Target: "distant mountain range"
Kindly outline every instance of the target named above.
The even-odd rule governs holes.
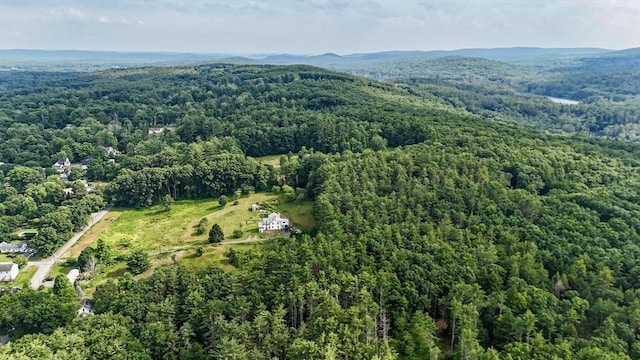
[[[283,54],[248,56],[238,56],[226,54],[211,54],[156,52],[128,52],[61,50],[0,50],[0,69],[6,70],[15,69],[84,71],[107,68],[155,65],[186,65],[213,62],[240,64],[276,64],[280,65],[299,64],[313,65],[338,70],[343,70],[354,65],[360,66],[399,59],[431,59],[452,56],[474,57],[513,63],[521,63],[547,61],[598,56],[616,56],[640,53],[640,48],[618,51],[596,48],[551,48],[516,47],[510,48],[444,50],[428,51],[391,51],[342,55],[331,53],[319,55],[301,55]]]

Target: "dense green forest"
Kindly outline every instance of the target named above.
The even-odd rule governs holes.
[[[346,65],[340,70],[376,79],[388,80],[400,84],[417,85],[428,93],[442,99],[452,105],[485,117],[499,118],[504,121],[515,121],[523,125],[563,132],[636,141],[640,140],[640,59],[637,48],[600,56],[565,60],[517,62],[510,63],[479,58],[457,57],[445,57],[433,59],[411,58],[389,60],[360,66]],[[576,100],[580,104],[568,105],[558,104],[548,100],[546,96]]]
[[[427,96],[436,96],[453,106],[482,116],[505,122],[512,122],[531,127],[558,133],[577,134],[618,139],[639,142],[640,138],[640,102],[634,100],[621,103],[617,103],[602,99],[595,100],[589,103],[569,104],[571,105],[555,103],[544,97],[530,94],[514,94],[513,90],[489,86],[481,81],[462,83],[453,83],[449,80],[417,78],[394,80],[399,84],[408,84],[415,91],[421,90]]]
[[[523,110],[495,109],[483,114],[475,104],[504,95],[497,90],[458,102],[449,95],[472,93],[423,80],[408,84],[383,83],[311,67],[205,65],[185,68],[145,68],[82,74],[4,74],[0,96],[1,156],[5,192],[34,201],[33,214],[21,216],[38,224],[42,204],[72,207],[57,199],[36,201],[28,183],[33,179],[44,188],[44,199],[59,193],[45,191],[58,185],[41,171],[63,155],[77,162],[91,156],[84,177],[109,182],[104,192],[105,200],[136,208],[156,203],[167,195],[175,199],[207,197],[265,190],[285,183],[314,201],[315,230],[272,242],[261,251],[246,251],[229,259],[234,269],[170,267],[138,280],[128,275],[99,286],[93,296],[95,316],[74,319],[68,308],[78,301],[58,279],[53,292],[27,290],[0,296],[0,329],[12,337],[9,345],[0,349],[0,359],[633,359],[640,357],[640,144],[592,137],[559,136],[521,125]],[[547,124],[542,115],[576,111],[533,103],[540,128]],[[300,156],[283,157],[279,168],[262,164],[252,157],[292,152]],[[6,206],[0,212],[3,225],[19,219]],[[162,133],[150,134],[149,128],[163,128]],[[110,146],[118,150],[114,156],[104,149]],[[89,202],[89,194],[74,201]]]
[[[442,80],[452,83],[478,83],[479,79],[483,86],[494,87],[498,84],[516,91],[589,102],[599,99],[605,99],[615,102],[621,102],[635,99],[640,93],[640,47],[625,50],[585,54],[560,55],[560,53],[535,56],[528,56],[523,48],[520,55],[516,49],[502,49],[513,51],[513,57],[506,54],[500,55],[500,49],[495,49],[493,54],[489,51],[483,54],[470,51],[452,52],[449,56],[445,53],[435,56],[419,56],[410,54],[364,62],[334,61],[321,66],[332,69],[356,74],[377,79],[404,78],[422,78]]]

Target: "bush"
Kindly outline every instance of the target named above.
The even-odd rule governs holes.
[[[206,226],[208,223],[208,219],[206,218],[202,218],[196,227],[196,235],[203,235],[206,230]]]
[[[13,262],[17,264],[19,268],[20,268],[24,267],[27,263],[27,259],[23,256],[25,255],[17,255],[13,260]]]
[[[204,253],[205,252],[204,247],[200,246],[198,246],[195,250],[195,254],[197,257],[201,257]]]
[[[241,238],[243,235],[243,231],[241,229],[237,229],[233,231],[232,236],[234,238]]]
[[[252,186],[247,185],[243,185],[241,188],[241,194],[244,195],[248,195],[254,192],[255,192],[255,188]]]
[[[238,200],[235,200],[233,203],[234,206],[239,204]]]
[[[223,207],[228,203],[228,199],[227,196],[223,195],[222,194],[218,200],[219,205]]]

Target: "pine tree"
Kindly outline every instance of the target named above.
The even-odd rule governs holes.
[[[224,238],[224,234],[220,226],[216,223],[212,227],[209,233],[209,235],[208,239],[210,243],[217,243],[221,242]]]

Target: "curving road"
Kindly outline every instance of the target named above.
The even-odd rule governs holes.
[[[37,270],[31,280],[30,287],[36,289],[40,287],[53,265],[60,261],[62,256],[86,233],[92,226],[103,218],[113,206],[109,205],[102,210],[98,212],[91,214],[90,218],[86,226],[74,234],[74,236],[52,255],[50,257],[37,261],[29,261],[25,269],[32,266],[36,266]]]

